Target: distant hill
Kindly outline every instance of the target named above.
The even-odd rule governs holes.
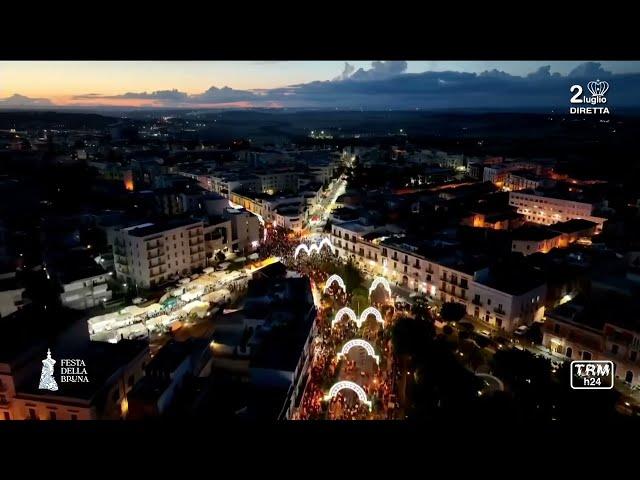
[[[14,128],[18,130],[44,128],[77,129],[100,129],[105,128],[109,125],[117,122],[120,118],[88,113],[20,110],[13,111],[5,110],[0,110],[0,129],[7,129]]]

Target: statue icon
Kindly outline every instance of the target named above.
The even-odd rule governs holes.
[[[54,366],[56,362],[53,358],[52,360],[50,349],[48,349],[47,354],[47,358],[42,361],[43,366],[42,368],[39,386],[39,389],[44,389],[52,391],[58,391],[58,386],[53,376],[54,370]]]

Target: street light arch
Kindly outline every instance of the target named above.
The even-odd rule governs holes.
[[[331,325],[332,329],[333,327],[337,322],[341,320],[344,315],[348,315],[349,319],[353,321],[357,324],[359,323],[356,313],[350,308],[348,307],[342,307],[336,314],[333,320],[332,321]]]
[[[327,238],[323,238],[319,244],[319,250],[321,250],[325,245],[328,246],[332,253],[334,253],[334,247],[330,240]]]
[[[362,312],[358,321],[358,327],[361,327],[366,320],[369,315],[374,315],[377,322],[381,323],[384,327],[385,322],[379,310],[374,307],[369,307]]]
[[[332,386],[328,394],[324,397],[325,401],[331,400],[333,398],[342,390],[347,389],[355,392],[359,400],[363,403],[368,406],[370,412],[372,408],[372,403],[367,397],[366,393],[362,387],[354,382],[350,381],[340,381]]]
[[[294,259],[297,259],[298,256],[301,251],[304,251],[308,254],[306,255],[310,255],[310,250],[308,246],[304,243],[300,243],[296,248],[294,252]]]
[[[355,347],[360,347],[364,348],[368,355],[374,358],[377,364],[379,364],[379,355],[376,355],[373,346],[368,342],[362,339],[353,339],[345,343],[341,350],[338,354],[338,358],[341,358],[347,355],[350,350]]]
[[[326,293],[333,283],[333,282],[337,282],[340,288],[346,293],[346,286],[343,280],[339,275],[335,274],[332,274],[327,280],[324,287],[323,293]]]
[[[391,288],[389,283],[386,278],[382,277],[379,276],[374,279],[369,289],[369,297],[374,292],[379,285],[383,285],[383,286],[387,292],[390,297],[392,296]]]

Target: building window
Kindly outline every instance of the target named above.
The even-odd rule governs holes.
[[[554,334],[558,335],[560,332],[560,326],[559,324],[555,324],[554,327]]]
[[[9,412],[8,411],[4,411],[3,413],[4,415],[4,419],[7,420],[11,420],[11,417]]]
[[[636,361],[637,357],[637,351],[632,351],[630,354],[630,360],[632,361]]]
[[[592,356],[592,354],[591,353],[587,351],[583,351],[582,354],[582,360],[591,360]]]
[[[70,417],[71,420],[73,421],[78,419],[77,414],[71,414]]]
[[[617,344],[613,344],[611,348],[611,353],[615,355],[616,354],[617,354],[619,350],[619,346]]]
[[[487,305],[490,306],[491,304],[491,299],[489,298],[487,298]]]
[[[29,414],[29,419],[33,420],[37,420],[38,418],[36,412],[37,411],[33,408],[29,408],[28,410]]]
[[[50,411],[50,420],[55,420],[57,419],[56,412],[54,411]]]

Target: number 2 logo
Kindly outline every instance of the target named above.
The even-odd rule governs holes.
[[[570,89],[570,91],[574,94],[570,101],[572,103],[583,103],[583,99],[581,98],[583,90],[581,86],[579,85],[573,85]]]

